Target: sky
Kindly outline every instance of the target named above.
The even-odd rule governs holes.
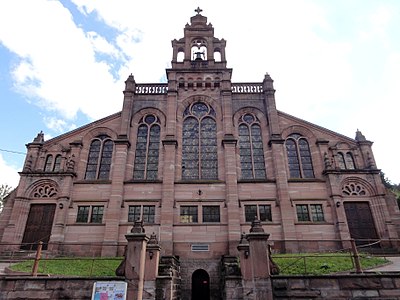
[[[393,183],[400,183],[399,160],[400,139],[394,138],[398,135],[400,88],[400,0],[254,0],[250,1],[200,0],[162,0],[144,1],[122,0],[51,0],[1,0],[0,5],[0,101],[2,113],[0,120],[0,183],[16,187],[25,157],[26,145],[42,130],[47,140],[122,109],[124,82],[132,72],[137,83],[166,82],[165,69],[170,67],[172,56],[171,40],[183,38],[183,29],[198,6],[214,27],[216,37],[227,40],[226,56],[228,67],[233,68],[233,82],[261,82],[267,72],[274,80],[276,104],[279,110],[352,138],[358,129],[372,142],[377,165]]]

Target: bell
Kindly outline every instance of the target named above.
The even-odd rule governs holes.
[[[195,60],[203,60],[202,55],[204,53],[200,52],[195,52],[196,58],[195,56]]]

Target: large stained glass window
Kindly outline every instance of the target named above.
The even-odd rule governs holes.
[[[85,177],[85,179],[89,180],[100,179],[109,179],[109,175],[111,166],[113,149],[113,141],[106,135],[98,135],[92,142],[90,146]]]
[[[160,120],[155,116],[150,114],[145,116],[139,121],[139,125],[137,135],[137,139],[135,155],[134,168],[134,173],[133,175],[134,179],[145,180],[156,180],[158,176],[159,151],[160,145]]]
[[[264,157],[263,145],[261,133],[261,128],[258,119],[254,115],[250,114],[246,114],[240,118],[239,123],[239,148],[241,167],[241,179],[265,179],[266,177]]]
[[[182,154],[182,179],[189,180],[206,179],[218,179],[217,150],[217,140],[216,133],[217,131],[215,117],[215,112],[212,107],[202,102],[196,102],[189,106],[184,112],[183,131]]]
[[[313,168],[311,154],[308,142],[305,138],[298,134],[292,134],[287,138],[286,143],[286,148],[288,161],[288,165],[290,174],[290,178],[314,178]]]

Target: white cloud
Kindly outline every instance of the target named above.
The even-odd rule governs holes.
[[[400,27],[397,16],[400,12],[400,6],[392,1],[380,1],[376,2],[354,1],[350,6],[347,1],[327,2],[304,0],[292,0],[274,1],[256,0],[246,6],[241,2],[204,0],[200,5],[215,29],[215,37],[227,39],[227,54],[228,66],[233,68],[233,81],[261,81],[267,71],[275,81],[277,108],[353,138],[357,127],[370,139],[374,141],[374,151],[378,164],[393,181],[400,182],[400,176],[390,158],[395,156],[395,150],[400,148],[399,140],[391,138],[390,134],[397,126],[394,105],[400,97],[399,85]],[[106,38],[94,30],[87,32],[79,25],[75,24],[70,12],[57,1],[0,1],[0,42],[21,57],[21,61],[15,66],[14,76],[19,87],[26,93],[32,93],[40,100],[39,105],[61,112],[71,120],[79,110],[92,118],[99,118],[121,109],[123,82],[129,73],[133,73],[137,82],[157,82],[165,73],[165,67],[169,66],[172,56],[171,40],[183,37],[183,27],[194,14],[193,9],[200,4],[196,1],[143,1],[139,3],[128,0],[70,0],[84,14],[116,30],[113,38]],[[66,129],[65,124],[49,122],[49,126],[57,126]],[[99,59],[98,54],[107,56]]]
[[[66,130],[70,128],[70,126],[65,120],[56,118],[57,117],[44,117],[44,122],[48,128],[54,131],[55,132],[62,133],[66,131]]]
[[[65,117],[71,118],[80,110],[92,118],[97,118],[119,110],[121,101],[115,101],[115,97],[121,96],[122,79],[118,84],[109,71],[110,67],[103,61],[97,62],[95,56],[97,50],[109,54],[116,55],[116,50],[102,38],[98,35],[91,34],[87,36],[83,30],[74,23],[70,12],[57,1],[45,1],[16,1],[0,2],[0,42],[21,57],[21,61],[15,66],[14,73],[17,87],[29,97],[42,99],[36,103],[45,108],[55,109],[63,113]],[[24,9],[20,9],[23,4]]]
[[[103,37],[98,34],[98,33],[91,31],[86,33],[86,35],[88,39],[92,45],[94,51],[112,56],[117,57],[119,56],[118,50]]]
[[[14,166],[12,166],[8,164],[4,161],[3,157],[0,152],[0,185],[2,184],[6,184],[12,187],[13,188],[17,187],[19,180],[19,176],[18,172],[19,170]]]

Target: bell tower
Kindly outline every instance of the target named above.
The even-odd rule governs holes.
[[[172,43],[173,50],[172,65],[172,69],[191,69],[195,68],[206,69],[217,69],[226,68],[226,62],[225,51],[226,41],[223,39],[214,38],[214,29],[211,23],[207,23],[207,18],[199,13],[203,11],[198,7],[195,11],[197,13],[195,16],[191,17],[190,24],[186,24],[184,31],[184,37],[178,40],[173,40]]]

